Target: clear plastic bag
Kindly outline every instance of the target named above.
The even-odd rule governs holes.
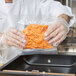
[[[19,25],[24,27],[25,28],[30,24],[37,24],[42,25],[40,24],[47,25],[52,25],[52,22],[53,24],[55,20],[56,22],[56,18],[52,17],[51,19],[49,18],[50,19],[44,18],[40,19],[39,17],[30,16],[32,17],[28,16],[27,16],[24,18],[20,21],[19,20]],[[24,49],[22,52],[22,54],[57,54],[58,53],[57,48],[57,47],[52,48],[54,49]],[[21,30],[23,30],[22,28]]]

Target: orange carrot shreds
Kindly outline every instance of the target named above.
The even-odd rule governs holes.
[[[31,24],[27,26],[26,29],[23,30],[23,32],[25,35],[27,39],[27,43],[25,47],[25,49],[50,49],[54,48],[51,44],[47,43],[49,42],[44,40],[44,35],[48,27],[48,25],[41,25],[35,24]]]

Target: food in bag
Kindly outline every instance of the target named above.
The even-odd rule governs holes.
[[[44,40],[45,35],[44,35],[48,27],[48,25],[44,25],[34,24],[29,24],[22,32],[24,33],[27,39],[27,43],[25,47],[25,49],[50,49],[54,48],[51,44],[47,43],[49,42]]]

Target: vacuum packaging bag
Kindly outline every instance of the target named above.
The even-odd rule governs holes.
[[[24,49],[31,49],[31,50],[28,50],[28,52],[30,52],[31,54],[52,54],[48,52],[52,52],[53,51],[54,54],[54,50],[57,50],[57,49],[55,49],[55,47],[54,46],[48,43],[49,42],[44,40],[44,37],[45,37],[45,33],[48,27],[48,25],[38,25],[38,24],[31,24],[27,26],[26,29],[23,30],[24,35],[25,34],[26,37],[26,40],[27,40],[27,44],[26,44]],[[25,51],[26,51],[26,50]],[[26,52],[27,53],[27,52]],[[28,54],[29,54],[29,53]]]
[[[26,24],[25,26],[26,28],[23,30],[23,32],[26,36],[27,44],[26,43],[25,48],[22,53],[25,54],[57,54],[57,48],[52,45],[47,42],[49,41],[45,41],[44,38],[45,36],[44,35],[49,25],[45,25],[41,23],[39,24],[37,24],[38,22],[36,24],[34,23],[35,24],[32,23],[30,24],[26,27]],[[30,20],[30,22],[31,22],[31,21]]]

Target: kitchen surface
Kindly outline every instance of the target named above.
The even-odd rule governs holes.
[[[43,54],[42,52],[43,50],[38,49],[34,49],[30,50],[32,49],[25,50],[20,54],[5,64],[4,65],[0,64],[1,68],[0,66],[0,76],[76,76],[76,21],[73,25],[73,26],[70,27],[70,29],[69,33],[68,33],[66,38],[58,47],[58,48],[53,49],[50,53],[49,50],[46,49],[45,49]],[[76,15],[76,0],[57,0],[55,1],[59,1],[64,5],[66,5],[72,8],[73,13]],[[49,53],[45,52],[45,51],[47,50],[48,52]],[[29,53],[30,51],[30,55]],[[37,51],[39,52],[36,52]]]

